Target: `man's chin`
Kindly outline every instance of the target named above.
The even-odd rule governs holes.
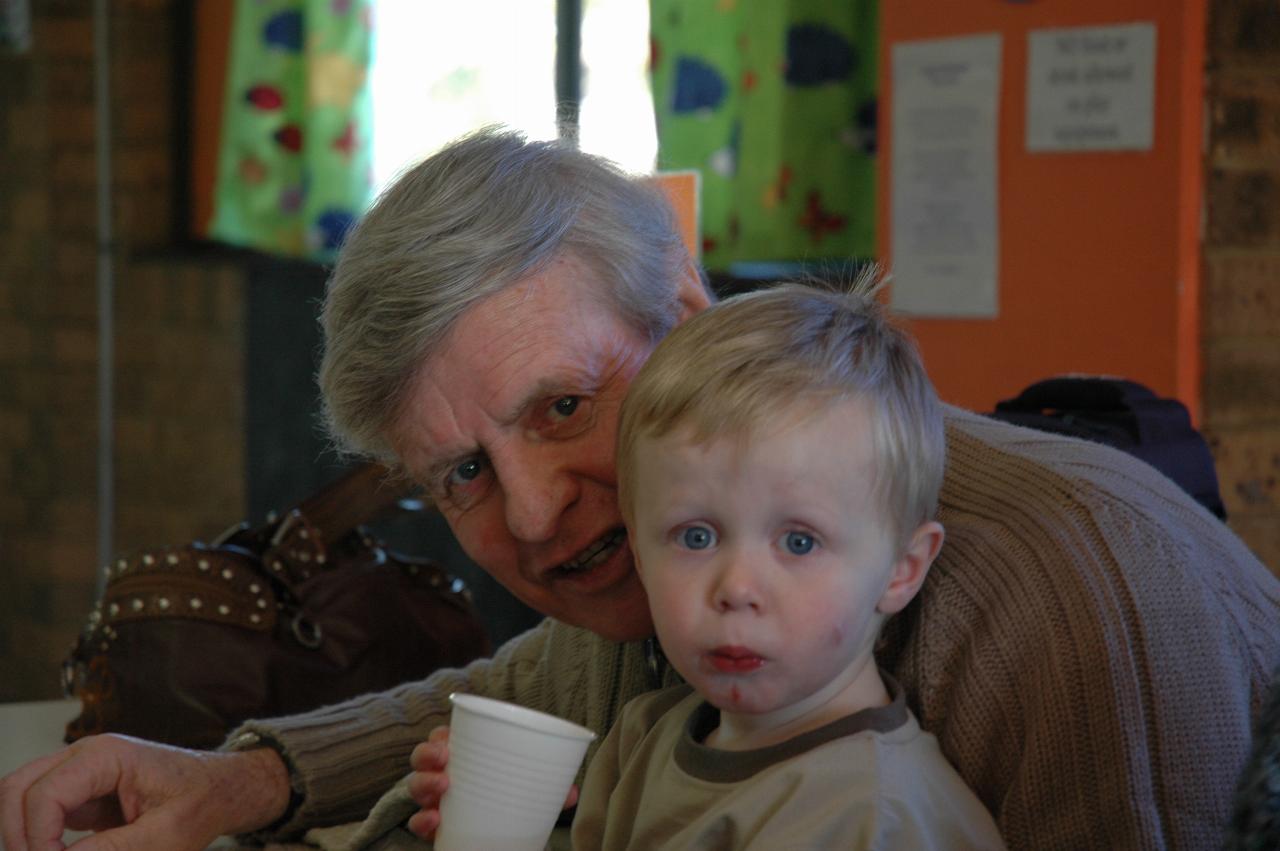
[[[608,640],[619,642],[637,641],[651,637],[654,633],[654,627],[645,591],[637,575],[633,573],[609,594],[597,599],[574,600],[574,611],[565,613],[560,619],[579,627],[587,629]]]
[[[612,619],[605,623],[584,626],[607,640],[621,643],[644,640],[653,636],[655,632],[651,619],[647,615],[643,618],[619,619]]]

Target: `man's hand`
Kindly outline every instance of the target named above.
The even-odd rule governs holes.
[[[446,770],[449,757],[448,747],[449,727],[441,726],[431,730],[427,741],[416,746],[410,756],[411,776],[407,784],[411,798],[422,808],[411,817],[407,824],[410,831],[425,839],[431,839],[440,825],[440,801],[449,784]],[[571,786],[563,807],[568,808],[577,803],[579,791],[575,784]]]
[[[282,817],[290,796],[288,773],[278,754],[268,748],[233,754],[189,751],[118,735],[88,736],[64,749],[23,766],[0,781],[0,829],[6,851],[60,851],[65,847],[61,841],[64,829],[102,831],[75,844],[78,851],[195,851],[206,848],[219,835],[251,831]]]

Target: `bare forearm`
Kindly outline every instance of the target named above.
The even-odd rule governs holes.
[[[65,829],[99,832],[85,846],[120,848],[161,848],[188,851],[203,849],[219,835],[251,832],[272,824],[284,815],[291,797],[290,778],[280,755],[268,749],[239,752],[206,752],[190,751],[120,735],[89,736],[68,747],[25,765],[0,782],[0,844],[12,851],[30,851],[61,846],[59,840]]]
[[[291,788],[288,770],[281,756],[273,749],[264,747],[238,753],[215,755],[223,763],[217,772],[220,797],[231,804],[224,812],[233,815],[237,820],[222,828],[222,833],[233,834],[247,833],[262,829],[278,821],[284,816],[291,797]]]

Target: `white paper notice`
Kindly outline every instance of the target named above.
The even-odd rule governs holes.
[[[892,58],[892,151],[891,198],[892,308],[906,314],[945,317],[994,317],[997,313],[997,128],[1002,39],[999,34],[894,44]]]
[[[1151,22],[1114,26],[1035,30],[1028,35],[1027,148],[1031,151],[1124,150],[1151,150],[1153,129],[1156,28]]]

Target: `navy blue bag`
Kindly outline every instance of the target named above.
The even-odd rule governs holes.
[[[1220,519],[1226,518],[1213,459],[1206,441],[1192,425],[1188,409],[1176,399],[1160,397],[1139,383],[1119,378],[1081,376],[1049,378],[1031,385],[1014,398],[1003,400],[989,416],[1010,423],[1099,442],[1127,452],[1159,470]]]

